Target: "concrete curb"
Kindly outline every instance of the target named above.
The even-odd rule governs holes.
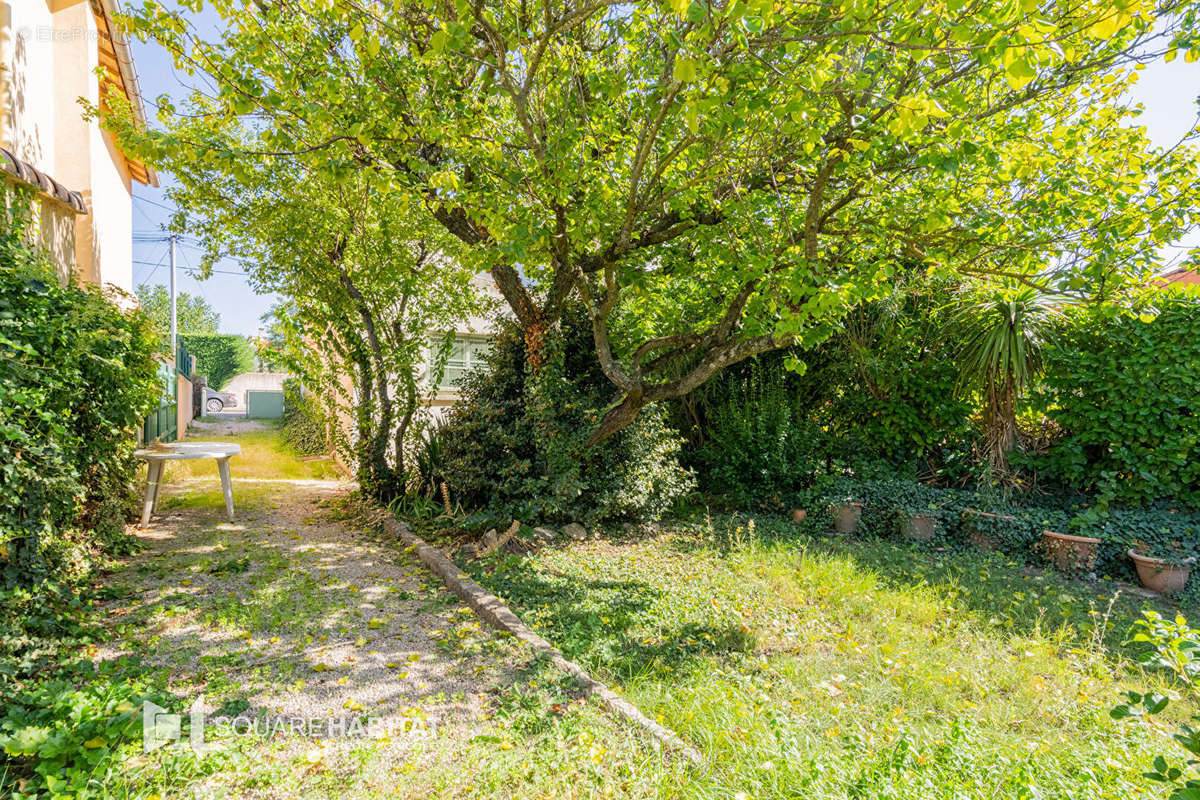
[[[422,564],[442,579],[444,584],[490,625],[511,634],[551,661],[556,668],[574,678],[586,695],[598,697],[607,709],[641,728],[663,746],[680,754],[695,766],[704,764],[701,754],[671,731],[650,719],[632,704],[592,677],[579,665],[569,660],[549,642],[532,631],[500,600],[471,579],[445,555],[415,534],[408,525],[389,516],[383,522],[385,530],[413,548]]]

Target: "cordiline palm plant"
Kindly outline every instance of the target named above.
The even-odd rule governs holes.
[[[434,422],[423,434],[419,441],[416,452],[416,473],[418,480],[418,494],[426,498],[434,498],[440,493],[447,518],[453,515],[445,471],[443,436],[441,431],[442,423]]]
[[[959,341],[957,356],[961,390],[979,394],[981,398],[985,451],[988,464],[995,476],[1005,482],[1011,477],[1008,458],[1017,441],[1017,404],[1021,391],[1029,386],[1042,371],[1041,349],[1050,331],[1054,312],[1042,302],[1038,292],[1032,288],[1000,289],[989,296],[976,296],[960,305],[955,314],[954,331]]]

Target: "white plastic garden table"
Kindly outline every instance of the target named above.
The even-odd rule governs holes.
[[[140,526],[144,528],[148,525],[151,515],[156,511],[164,462],[171,460],[190,460],[212,458],[216,460],[221,481],[228,521],[234,522],[234,508],[229,463],[231,457],[241,453],[241,445],[225,442],[183,442],[157,445],[135,451],[134,455],[147,461],[148,469],[146,492]]]

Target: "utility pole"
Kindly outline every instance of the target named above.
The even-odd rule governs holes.
[[[176,280],[176,247],[177,235],[172,233],[169,237],[170,247],[170,354],[173,361],[177,356],[177,303]]]

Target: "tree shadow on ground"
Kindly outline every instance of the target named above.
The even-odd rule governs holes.
[[[646,629],[645,622],[653,617],[652,608],[664,590],[639,580],[586,579],[535,568],[517,558],[493,563],[489,573],[481,566],[474,567],[478,579],[512,606],[527,624],[546,637],[568,657],[593,670],[602,670],[608,677],[623,680],[652,673],[672,674],[706,662],[706,658],[733,652],[753,652],[755,645],[751,636],[737,625],[712,622],[672,621]]]
[[[1040,634],[1075,646],[1096,644],[1112,655],[1130,655],[1127,643],[1131,626],[1147,609],[1172,616],[1179,612],[1190,619],[1200,620],[1200,605],[1194,597],[1173,598],[1148,595],[1138,587],[1118,580],[1064,574],[1042,564],[999,553],[983,552],[944,537],[929,543],[915,543],[895,537],[840,537],[818,525],[796,526],[790,519],[769,515],[734,515],[706,528],[708,536],[679,536],[671,545],[682,553],[704,548],[727,554],[738,547],[783,548],[848,559],[858,568],[876,574],[888,588],[901,591],[926,585],[956,609],[964,611],[981,624],[1018,635]],[[752,517],[754,526],[745,524]]]

